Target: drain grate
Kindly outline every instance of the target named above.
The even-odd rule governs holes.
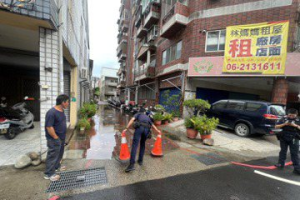
[[[59,181],[51,182],[51,183],[49,187],[46,191],[46,193],[63,191],[68,190],[79,188],[86,187],[98,184],[103,184],[107,183],[107,179],[106,172],[104,168],[93,168],[95,169],[91,169],[74,171],[60,172],[61,178]]]
[[[194,158],[200,162],[208,166],[209,165],[211,165],[223,163],[227,162],[227,160],[223,157],[217,154],[213,153],[206,153],[208,154],[198,155],[191,155],[192,158]]]

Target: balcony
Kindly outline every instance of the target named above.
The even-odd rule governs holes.
[[[20,22],[24,21],[23,22],[23,27],[26,23],[30,23],[31,26],[35,26],[39,27],[39,26],[52,29],[57,29],[59,21],[58,14],[58,8],[55,2],[55,0],[47,0],[49,1],[41,0],[30,1],[18,0],[0,0],[0,10],[6,10],[10,12],[5,12],[1,13],[1,20],[8,20],[8,23],[15,24],[16,24],[16,20]],[[37,19],[33,21],[25,21],[27,20],[21,17],[25,16]],[[11,13],[16,14],[18,14],[12,19]]]
[[[105,95],[112,96],[116,94],[116,91],[105,91]]]
[[[125,72],[125,66],[121,66],[118,71],[117,74],[117,76],[121,76],[123,72],[124,74]]]
[[[121,62],[125,61],[127,57],[127,54],[123,53],[119,55],[118,56],[118,61]]]
[[[135,81],[138,81],[146,79],[150,79],[155,77],[155,72],[156,60],[153,60],[149,65],[146,63],[145,63],[139,67],[139,68],[135,73]]]
[[[177,2],[169,12],[169,13],[165,15],[162,22],[161,37],[168,38],[172,37],[174,34],[175,33],[186,27],[187,23],[188,25],[188,21],[189,11],[188,6],[184,5],[183,3]],[[187,1],[183,1],[181,2],[185,2]]]
[[[122,42],[118,45],[117,51],[117,55],[119,58],[121,54],[127,54],[127,42],[125,39],[124,41],[120,41]]]
[[[128,31],[129,27],[129,20],[124,20],[122,24],[122,20],[121,23],[121,31],[125,33]]]
[[[128,36],[121,33],[119,34],[118,34],[117,38],[118,36],[118,44],[125,43],[127,43],[128,39]]]
[[[118,83],[117,88],[124,88],[126,85],[125,80],[122,80]]]
[[[150,51],[150,53],[154,53],[156,51],[156,47],[153,42],[148,42],[146,43],[142,42],[139,46],[138,54],[137,55],[137,59],[140,60],[146,60],[147,56],[147,52]]]
[[[147,35],[147,29],[145,29],[142,25],[138,28],[137,32],[137,36],[136,34],[137,38],[142,38]]]
[[[145,28],[148,29],[153,25],[157,23],[159,21],[160,17],[161,8],[160,5],[160,1],[154,1],[149,3],[143,14],[145,18],[144,25]]]
[[[106,81],[105,85],[106,83],[106,86],[111,86],[116,87],[117,86],[117,82]]]

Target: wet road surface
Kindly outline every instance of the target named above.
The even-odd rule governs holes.
[[[121,143],[121,131],[124,130],[129,121],[132,116],[122,113],[118,110],[107,106],[101,105],[97,114],[93,119],[93,127],[89,130],[82,134],[78,131],[73,135],[66,149],[65,155],[65,159],[76,159],[85,158],[89,160],[105,160],[110,159],[117,158],[119,154]],[[178,145],[170,140],[163,137],[163,149],[165,153],[171,150],[178,149]],[[154,135],[153,139],[146,141],[146,149],[145,154],[149,154],[154,144],[155,140],[155,133],[152,134]],[[126,137],[129,148],[131,148],[133,135],[134,130],[132,129],[127,132]]]
[[[211,199],[242,200],[247,199],[252,200],[266,200],[264,199],[281,200],[285,199],[294,200],[298,200],[300,195],[300,190],[299,186],[292,185],[268,178],[254,173],[254,169],[232,165],[228,165],[228,166],[216,168],[209,170],[203,171],[156,180],[142,182],[130,185],[83,194],[73,196],[64,198],[62,199],[85,199],[89,200],[98,199],[104,199],[108,200],[112,199],[133,200],[137,199],[150,200],[167,200],[171,199],[180,200],[187,199],[185,200],[203,199],[207,200]],[[292,174],[292,167],[287,167],[284,171],[274,170],[266,170],[264,172],[286,178],[291,178],[292,180],[300,182],[300,176]],[[252,161],[248,164],[261,165],[269,165],[275,162],[276,158],[267,159]]]

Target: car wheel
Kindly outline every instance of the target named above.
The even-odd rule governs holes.
[[[33,123],[31,127],[28,128],[30,129],[34,129],[34,125]]]
[[[249,126],[244,123],[238,123],[235,127],[235,132],[238,136],[245,137],[249,136],[250,134],[250,130]]]
[[[16,133],[17,134],[15,130],[10,128],[9,130],[8,128],[8,131],[5,135],[6,138],[10,140],[16,137]]]

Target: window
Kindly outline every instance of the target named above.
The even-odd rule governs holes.
[[[182,50],[182,41],[181,41],[176,44],[170,47],[163,52],[162,59],[162,65],[164,65],[174,60],[179,59],[180,59]]]
[[[227,101],[223,101],[218,103],[214,105],[213,105],[212,109],[214,110],[219,109],[224,109],[227,103]]]
[[[213,31],[207,32],[206,43],[206,52],[210,52],[223,51],[225,50],[225,44],[226,30],[221,30],[217,31]]]
[[[177,44],[176,53],[176,59],[179,59],[181,56],[182,45],[182,41],[181,41]]]
[[[227,109],[232,110],[243,110],[244,106],[245,103],[243,102],[234,101],[230,101],[227,106]]]
[[[251,111],[255,112],[260,110],[262,106],[262,104],[254,103],[247,103],[246,106],[245,110],[247,111]]]
[[[282,116],[286,114],[283,107],[278,105],[273,105],[271,106],[270,107],[270,114],[275,115],[277,115]]]

